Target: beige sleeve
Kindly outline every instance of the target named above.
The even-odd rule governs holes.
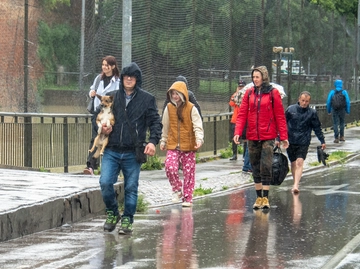
[[[162,116],[162,122],[163,126],[162,131],[162,136],[160,141],[160,145],[163,144],[165,146],[167,142],[168,138],[169,122],[169,115],[167,106],[166,106]]]
[[[195,134],[196,140],[196,142],[201,142],[202,145],[204,142],[204,136],[203,123],[197,108],[194,105],[191,111],[191,115],[193,126],[193,130]]]

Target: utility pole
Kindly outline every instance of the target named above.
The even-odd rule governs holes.
[[[28,66],[28,0],[25,0],[24,15],[24,112],[27,113],[28,111],[28,79],[29,75]]]
[[[83,82],[84,64],[84,52],[85,26],[85,0],[82,0],[82,4],[81,23],[81,34],[80,53],[80,61],[79,80],[79,90],[82,91],[83,87]]]
[[[27,113],[28,111],[28,79],[29,75],[28,54],[28,39],[29,41],[28,32],[28,0],[25,0],[24,15],[24,112]],[[27,117],[24,117],[24,141],[23,139],[24,147],[24,167],[32,167],[32,131],[31,116]]]
[[[122,34],[122,68],[126,66],[131,63],[132,59],[131,49],[132,45],[132,0],[123,0],[123,13]]]
[[[358,100],[359,84],[358,78],[359,76],[359,66],[360,58],[359,54],[360,36],[360,1],[358,1],[358,20],[357,25],[358,27],[357,32],[356,56],[355,75],[355,96],[355,100]]]

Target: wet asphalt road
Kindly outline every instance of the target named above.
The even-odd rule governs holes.
[[[252,186],[231,191],[223,192],[194,201],[193,208],[182,208],[179,204],[168,206],[151,208],[146,214],[136,214],[133,234],[129,236],[118,235],[116,231],[109,233],[103,233],[104,218],[98,218],[8,241],[0,243],[0,268],[82,268],[86,269],[131,268],[299,268],[360,268],[360,196],[359,185],[360,159],[345,164],[306,174],[301,181],[301,192],[297,195],[291,194],[291,180],[286,180],[280,187],[273,187],[270,193],[270,211],[253,211],[252,206],[255,200],[255,193]]]

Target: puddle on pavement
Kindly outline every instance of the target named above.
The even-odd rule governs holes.
[[[179,205],[151,209],[145,214],[138,214],[135,219],[134,232],[131,236],[121,236],[115,232],[105,234],[102,230],[104,219],[100,218],[47,231],[2,243],[0,247],[0,268],[107,268],[274,268],[320,268],[360,232],[360,205],[359,176],[359,166],[353,164],[307,175],[302,179],[299,194],[295,195],[290,192],[292,182],[288,180],[278,187],[272,187],[270,194],[271,210],[265,211],[251,209],[256,197],[253,187],[219,194],[194,201],[193,208],[183,208]],[[359,260],[360,247],[357,252],[346,258],[349,260]]]

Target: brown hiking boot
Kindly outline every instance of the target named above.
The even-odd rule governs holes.
[[[339,139],[337,137],[334,141],[334,143],[339,143]]]
[[[346,142],[345,141],[345,140],[344,136],[340,136],[340,141]]]

